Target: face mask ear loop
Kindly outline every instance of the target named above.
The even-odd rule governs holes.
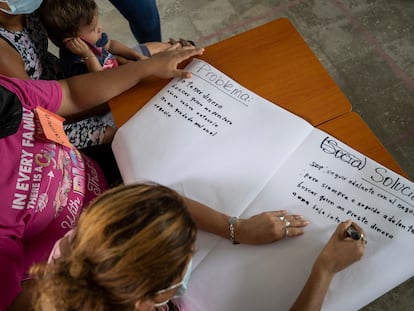
[[[9,9],[0,8],[0,10],[7,14],[12,14],[12,12],[13,14],[12,9],[9,3],[7,2],[9,1],[0,0],[0,3],[6,3],[9,7]]]
[[[156,308],[159,308],[164,306],[167,305],[170,299],[169,299],[165,301],[160,303],[154,303],[154,305],[152,305]]]
[[[192,270],[192,259],[191,257],[189,264],[188,264],[186,272],[179,288],[175,296],[176,297],[181,297],[185,294],[187,287],[188,281],[189,281]]]

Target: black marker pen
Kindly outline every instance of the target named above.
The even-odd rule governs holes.
[[[361,236],[359,232],[351,225],[352,226],[348,227],[346,231],[350,237],[354,240],[360,240]]]

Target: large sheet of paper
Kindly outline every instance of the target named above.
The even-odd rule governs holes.
[[[199,60],[194,60],[187,68],[194,76],[186,80],[174,79],[138,113],[119,129],[114,140],[113,149],[125,183],[150,180],[172,187],[184,195],[199,201],[230,215],[246,217],[268,210],[287,209],[290,213],[301,214],[311,222],[303,236],[263,246],[233,245],[228,241],[204,232],[199,232],[192,274],[187,293],[183,302],[191,310],[288,310],[303,286],[317,255],[340,221],[351,219],[363,227],[369,239],[364,258],[336,276],[324,303],[324,310],[355,310],[365,305],[410,277],[414,275],[412,260],[414,256],[414,184],[361,154],[327,134],[314,128],[302,119],[254,94],[209,64]]]

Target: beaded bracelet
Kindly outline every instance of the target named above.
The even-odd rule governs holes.
[[[230,235],[230,240],[232,243],[233,244],[238,244],[240,243],[235,240],[234,226],[238,221],[239,219],[236,217],[230,217],[228,221],[229,225]]]

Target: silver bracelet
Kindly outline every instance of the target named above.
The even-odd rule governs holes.
[[[228,221],[229,225],[230,235],[230,240],[232,243],[233,244],[238,244],[240,243],[235,240],[234,226],[238,221],[239,220],[238,217],[230,217]]]

